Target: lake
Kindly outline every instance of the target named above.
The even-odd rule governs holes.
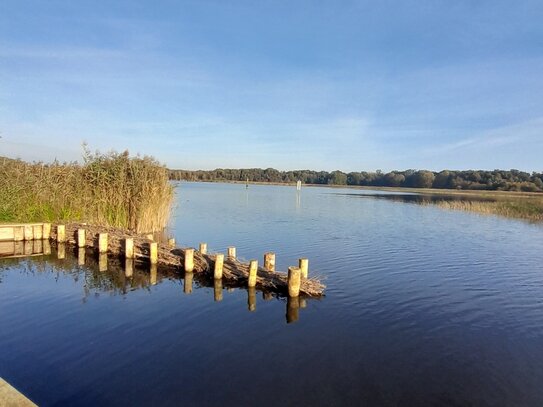
[[[543,398],[543,225],[399,201],[395,193],[393,199],[386,199],[386,193],[335,188],[304,188],[298,193],[294,187],[181,182],[176,190],[178,195],[171,230],[179,245],[197,247],[199,242],[207,242],[210,251],[225,252],[228,246],[236,245],[239,258],[261,260],[265,251],[275,251],[278,271],[297,264],[299,257],[309,257],[311,275],[321,276],[327,286],[323,299],[307,299],[302,307],[293,311],[285,298],[253,295],[243,288],[209,287],[198,279],[183,281],[183,273],[137,270],[129,278],[119,266],[100,272],[91,252],[83,265],[70,252],[60,261],[55,250],[48,256],[14,260],[0,259],[0,376],[40,405],[83,405],[313,406],[365,405],[378,406],[542,406]]]

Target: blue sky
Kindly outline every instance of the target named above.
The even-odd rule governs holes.
[[[232,1],[49,1],[1,0],[0,13],[0,154],[31,160],[75,160],[81,156],[81,143],[86,140],[93,150],[121,150],[152,155],[172,168],[207,169],[222,167],[274,167],[280,169],[356,170],[506,168],[543,171],[543,1],[534,1]]]

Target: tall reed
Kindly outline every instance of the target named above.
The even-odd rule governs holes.
[[[33,221],[82,221],[107,226],[121,227],[139,232],[152,232],[162,230],[167,224],[170,215],[173,198],[173,186],[169,183],[167,169],[151,157],[130,157],[128,152],[102,154],[84,149],[83,163],[28,163],[18,160],[0,159],[0,220],[28,222]]]

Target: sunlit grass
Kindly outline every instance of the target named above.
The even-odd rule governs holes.
[[[151,157],[130,157],[128,152],[102,154],[85,151],[83,164],[73,163],[28,163],[18,160],[0,159],[0,220],[25,222],[42,221],[82,221],[102,225],[124,228],[142,232],[161,231],[167,224],[170,215],[173,198],[173,186],[169,183],[167,169]]]

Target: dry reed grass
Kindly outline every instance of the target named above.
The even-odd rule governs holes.
[[[36,221],[78,221],[133,230],[139,232],[152,232],[161,230],[166,226],[169,219],[173,200],[173,188],[169,182],[167,169],[151,157],[130,157],[128,152],[120,153],[112,152],[107,154],[91,153],[85,147],[83,164],[55,162],[51,164],[37,163],[28,163],[18,160],[0,159],[0,220],[29,222]]]
[[[436,201],[432,203],[442,208],[455,210],[472,211],[484,214],[493,215],[497,215],[514,218],[526,219],[532,221],[543,221],[543,199],[527,199],[508,200],[486,201],[456,200],[447,201],[443,200]]]

